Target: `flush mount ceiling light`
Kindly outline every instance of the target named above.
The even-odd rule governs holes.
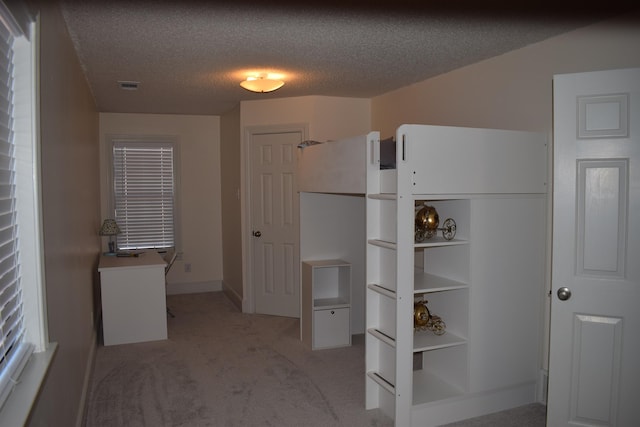
[[[284,81],[271,77],[267,75],[260,75],[256,76],[250,76],[239,84],[247,90],[254,92],[263,93],[275,91],[284,85]]]

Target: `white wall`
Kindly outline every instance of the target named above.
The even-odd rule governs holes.
[[[221,117],[221,158],[225,160],[221,162],[222,194],[222,216],[223,250],[223,286],[226,293],[237,306],[241,309],[243,290],[242,242],[241,233],[241,210],[240,189],[241,185],[240,166],[240,147],[241,143],[240,128],[240,106],[238,106]]]
[[[241,235],[237,237],[243,241],[243,291],[241,295],[243,307],[252,307],[253,301],[248,300],[248,290],[251,285],[249,272],[251,267],[247,261],[248,253],[251,247],[251,240],[248,234],[250,227],[250,213],[248,201],[248,186],[246,182],[247,150],[244,131],[250,128],[295,125],[301,125],[307,128],[307,138],[320,141],[334,140],[369,133],[371,126],[370,99],[318,96],[297,97],[241,102],[240,111],[240,122],[241,144],[240,148],[241,170],[241,208],[240,213],[242,217]]]
[[[379,130],[382,138],[394,135],[397,127],[404,123],[427,124],[527,130],[550,133],[552,116],[552,79],[554,74],[640,66],[640,21],[628,22],[613,20],[587,27],[552,38],[385,94],[372,99],[372,116],[373,130]]]
[[[541,132],[552,137],[552,105],[553,75],[558,74],[620,68],[640,67],[640,16],[636,14],[585,27],[424,81],[419,83],[390,92],[372,99],[372,129],[380,131],[383,138],[395,135],[396,128],[403,123],[408,123],[527,130]],[[541,344],[542,367],[547,368],[549,313],[549,300],[547,299],[543,318],[546,337]],[[549,277],[544,292],[550,288]]]
[[[176,261],[168,277],[168,293],[184,293],[220,290],[223,276],[222,265],[221,177],[220,170],[220,118],[215,116],[135,114],[100,113],[101,195],[101,208],[102,218],[109,217],[108,207],[109,193],[108,173],[109,139],[112,135],[143,136],[170,136],[176,138],[180,146],[180,191],[181,222],[180,227],[182,259]],[[191,272],[185,272],[185,264],[191,264]]]
[[[317,96],[298,97],[284,98],[241,102],[241,128],[243,129],[249,126],[263,126],[304,123],[308,125],[308,138],[320,141],[333,140],[363,134],[370,131],[371,118],[370,99]]]

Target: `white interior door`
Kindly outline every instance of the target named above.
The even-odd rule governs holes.
[[[640,266],[640,69],[562,75],[554,77],[554,175],[553,260],[548,405],[547,426],[639,426],[640,419]]]
[[[299,317],[300,294],[299,231],[299,205],[296,181],[296,150],[303,137],[301,130],[292,132],[254,133],[251,137],[251,199],[252,241],[252,276],[255,306],[256,313],[292,317]]]

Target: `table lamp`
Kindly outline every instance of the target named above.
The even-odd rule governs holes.
[[[105,219],[99,232],[99,235],[104,236],[109,236],[109,252],[104,253],[104,255],[115,255],[115,243],[113,237],[120,233],[121,231],[119,227],[114,219]]]

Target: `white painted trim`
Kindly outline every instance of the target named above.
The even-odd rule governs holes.
[[[97,331],[100,326],[97,322],[93,330],[91,341],[92,345],[87,359],[82,390],[78,411],[76,417],[75,427],[82,427],[84,424],[84,420],[86,408],[86,404],[89,392],[89,388],[91,383],[92,374],[95,361],[95,357],[97,349]]]
[[[471,393],[445,400],[412,407],[411,426],[431,427],[497,412],[529,404],[535,403],[536,382],[528,382],[519,385],[476,393]]]
[[[220,280],[213,281],[201,282],[177,283],[171,283],[167,285],[167,295],[191,294],[193,293],[216,292],[223,290],[222,281]]]
[[[18,213],[17,222],[20,228],[19,244],[26,338],[26,341],[35,344],[35,352],[45,351],[48,341],[48,333],[46,303],[46,291],[44,269],[44,255],[42,221],[40,174],[39,106],[38,65],[39,50],[38,37],[32,37],[37,42],[29,43],[25,37],[15,39],[14,52],[15,79],[14,86],[16,102],[14,114],[16,168],[17,178],[22,184],[17,186],[17,207]],[[38,34],[39,21],[31,27],[31,34]]]
[[[25,425],[50,367],[53,359],[57,351],[58,343],[50,343],[44,351],[32,353],[30,360],[28,361],[11,393],[5,403],[0,412],[0,426],[21,426]]]
[[[230,287],[223,281],[222,284],[222,290],[225,294],[236,307],[240,310],[242,310],[242,303],[243,305],[242,297],[239,293]]]
[[[39,92],[39,34],[40,20],[38,15],[36,22],[28,25],[29,36],[15,38],[14,48],[14,94],[16,101],[14,113],[15,118],[14,122],[16,158],[16,173],[21,184],[17,188],[18,217],[17,222],[20,227],[20,243],[19,243],[25,329],[25,341],[34,345],[35,349],[27,362],[11,392],[0,411],[0,425],[16,426],[25,424],[43,384],[57,349],[57,343],[49,343],[47,319],[42,222],[40,177]]]
[[[536,391],[536,401],[542,404],[545,405],[547,404],[548,390],[548,370],[542,368],[539,373],[539,378]]]

